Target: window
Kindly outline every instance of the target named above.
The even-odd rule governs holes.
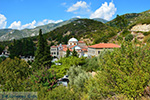
[[[98,51],[98,54],[100,54],[100,51]]]

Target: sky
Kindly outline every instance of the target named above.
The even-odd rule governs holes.
[[[139,13],[150,9],[150,0],[0,0],[0,29],[10,28],[14,29],[18,29],[20,30],[26,28],[34,28],[37,26],[44,25],[50,23],[56,23],[71,19],[76,17],[79,18],[91,18],[89,19],[96,18],[101,18],[105,19],[109,21],[116,17],[117,14],[122,15],[128,13]]]

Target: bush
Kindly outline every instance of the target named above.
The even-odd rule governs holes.
[[[74,91],[70,90],[66,87],[62,86],[58,86],[60,87],[55,87],[57,88],[53,89],[53,91],[48,92],[47,96],[43,99],[47,100],[80,100],[80,97],[77,92],[76,94]]]
[[[131,32],[126,29],[120,34],[124,37],[131,33]]]
[[[84,84],[86,80],[88,80],[91,75],[85,71],[80,68],[82,67],[78,66],[79,67],[74,66],[73,67],[69,67],[71,68],[67,71],[67,75],[69,75],[69,85],[71,86],[75,86],[75,88],[74,89],[78,91],[81,90],[81,92],[84,88]]]
[[[95,58],[89,58],[85,60],[85,64],[81,67],[86,71],[91,71],[89,72],[96,71],[97,71],[99,67],[98,61],[98,57],[93,57]]]
[[[1,89],[4,91],[22,91],[24,87],[23,86],[22,84],[25,79],[28,78],[31,73],[31,69],[30,69],[28,64],[24,61],[19,59],[20,58],[16,58],[12,59],[8,58],[0,64],[0,81],[1,79],[0,84],[2,85]]]
[[[125,38],[126,41],[131,41],[133,39],[133,35],[132,34],[128,34]]]
[[[123,39],[123,37],[119,36],[117,36],[117,41],[122,41]]]
[[[91,98],[92,99],[96,99],[107,98],[114,95],[119,94],[123,94],[127,96],[129,98],[138,98],[144,94],[144,88],[147,86],[150,79],[150,55],[150,48],[149,50],[150,45],[149,44],[138,47],[134,46],[134,44],[130,43],[124,43],[126,44],[122,45],[121,49],[116,49],[110,53],[105,55],[104,56],[101,60],[101,66],[100,64],[101,70],[95,77],[95,78],[88,81],[86,85],[85,85],[89,95]]]
[[[70,56],[69,57],[60,59],[61,60],[57,61],[57,63],[61,63],[63,65],[52,65],[50,69],[49,68],[50,71],[55,70],[53,71],[57,73],[56,74],[57,78],[56,76],[57,80],[58,78],[62,78],[65,74],[66,75],[68,69],[69,71],[70,66],[76,65],[75,66],[79,65],[83,65],[85,62],[85,58],[81,58]]]
[[[55,72],[50,72],[46,70],[40,70],[38,71],[33,73],[33,75],[31,75],[29,80],[27,81],[30,82],[30,86],[28,87],[31,87],[32,92],[33,91],[40,91],[40,89],[39,87],[43,88],[41,87],[45,87],[46,92],[47,91],[50,91],[51,90],[57,86],[57,82],[56,77],[54,73]]]

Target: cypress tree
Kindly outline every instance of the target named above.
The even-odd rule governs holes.
[[[78,54],[75,50],[75,48],[72,53],[72,56],[77,57],[78,57]]]
[[[45,40],[42,34],[42,30],[40,28],[39,33],[38,40],[37,49],[35,54],[35,58],[34,65],[32,65],[39,69],[41,66],[45,67],[47,67],[45,66],[50,67],[52,58],[50,55],[50,53],[48,45],[46,39]]]
[[[69,47],[66,52],[66,57],[69,57],[70,53]]]

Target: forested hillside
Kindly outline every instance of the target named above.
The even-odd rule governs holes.
[[[93,44],[101,42],[108,42],[108,40],[112,37],[116,35],[118,30],[115,28],[108,26],[107,25],[100,22],[89,19],[80,19],[73,21],[73,22],[58,28],[46,34],[45,35],[46,38],[54,42],[63,43],[65,43],[66,44],[68,40],[72,37],[74,37],[78,39],[79,41],[82,37],[83,41],[85,39],[90,39],[93,43]]]

